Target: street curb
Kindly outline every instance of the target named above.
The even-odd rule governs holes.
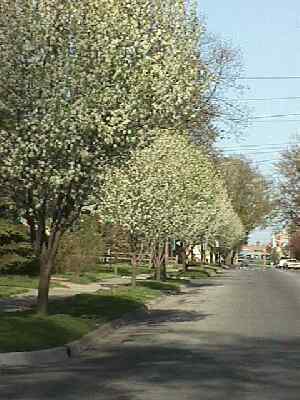
[[[137,310],[123,315],[123,317],[116,319],[104,324],[97,329],[90,332],[86,335],[79,339],[65,345],[67,353],[70,358],[78,356],[83,352],[92,349],[99,344],[101,344],[102,339],[112,333],[117,329],[130,323],[138,319],[146,316],[149,312],[148,306],[142,306]]]
[[[67,361],[74,357],[78,356],[83,352],[92,348],[101,343],[102,338],[112,333],[118,328],[147,315],[149,311],[148,306],[143,306],[134,311],[123,315],[123,317],[113,320],[90,332],[79,339],[61,346],[42,350],[21,352],[0,353],[0,368],[11,367],[18,367],[33,366]]]
[[[102,342],[103,338],[111,334],[117,329],[148,315],[151,309],[157,304],[169,296],[170,295],[165,294],[164,294],[150,301],[133,311],[125,314],[121,317],[113,320],[102,325],[96,329],[83,336],[79,339],[61,346],[42,350],[21,352],[0,353],[0,368],[36,366],[44,364],[48,364],[60,362],[67,362],[74,357],[78,357],[83,352],[94,348]]]

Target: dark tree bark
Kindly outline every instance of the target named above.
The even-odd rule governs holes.
[[[166,238],[165,247],[165,253],[164,257],[165,265],[167,266],[169,262],[170,246],[169,240],[167,239]]]
[[[131,263],[132,267],[131,284],[132,288],[136,288],[136,278],[137,274],[138,258],[138,239],[133,233],[129,233],[129,238],[131,253]]]
[[[40,276],[38,289],[37,308],[37,312],[40,314],[47,314],[48,310],[49,294],[50,283],[51,273],[53,266],[53,260],[49,259],[47,260],[41,260],[40,265]]]
[[[37,313],[46,315],[48,310],[49,297],[49,293],[51,274],[53,270],[55,258],[57,253],[58,247],[62,233],[62,232],[54,228],[53,231],[50,235],[48,239],[43,242],[42,247],[40,251],[39,257],[40,263],[40,275],[38,291],[37,306]]]
[[[155,261],[155,279],[160,282],[165,275],[165,273],[162,268],[163,262],[165,265],[165,244],[161,245],[161,243],[156,243],[155,248],[155,253],[154,257]]]
[[[164,247],[164,251],[163,258],[161,264],[161,278],[162,280],[166,280],[167,278],[167,268],[169,260],[169,252],[170,250],[169,245],[169,241],[167,238]]]
[[[232,263],[232,250],[230,250],[230,252],[226,255],[225,260],[225,264],[227,265],[231,265]]]
[[[188,267],[187,260],[186,250],[185,246],[183,246],[181,252],[181,256],[183,271],[186,272],[188,271]]]
[[[133,254],[131,259],[132,269],[131,284],[132,288],[136,288],[136,284],[137,268],[137,262],[138,258],[136,254]]]
[[[201,263],[204,263],[205,265],[206,261],[206,255],[205,246],[203,242],[201,244]]]
[[[160,281],[161,281],[161,263],[159,259],[158,261],[158,257],[156,257],[155,264],[155,280]]]

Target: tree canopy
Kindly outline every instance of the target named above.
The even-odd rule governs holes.
[[[35,250],[41,261],[44,286],[39,289],[39,302],[45,305],[49,286],[49,277],[61,235],[79,216],[91,193],[100,186],[105,170],[111,166],[123,162],[134,147],[151,143],[155,129],[191,129],[202,117],[198,100],[207,88],[209,77],[201,73],[197,50],[201,34],[201,29],[183,6],[182,1],[101,0],[86,0],[81,2],[52,0],[10,2],[3,0],[0,5],[0,111],[2,128],[0,132],[0,183],[9,193],[21,215],[26,218],[31,230],[31,237]]]
[[[282,154],[280,162],[278,163],[279,179],[279,200],[280,212],[285,222],[295,226],[300,227],[300,145],[296,144],[290,148],[290,150]]]
[[[142,150],[133,154],[125,168],[112,170],[107,179],[99,200],[99,213],[111,221],[127,228],[135,238],[141,238],[149,242],[161,244],[169,237],[177,238],[187,243],[198,243],[205,239],[212,242],[216,240],[220,241],[222,246],[229,248],[243,237],[244,233],[243,227],[232,206],[221,178],[215,169],[213,164],[207,157],[202,149],[190,143],[188,136],[183,133],[175,133],[169,131],[157,132],[157,137],[153,144]]]
[[[124,189],[129,189],[125,202],[118,218],[122,223],[130,226],[135,234],[143,234],[150,240],[160,241],[168,235],[179,236],[191,241],[204,236],[208,240],[223,240],[228,245],[240,235],[242,229],[220,177],[207,157],[205,148],[197,149],[190,144],[189,138],[203,145],[214,140],[217,132],[211,121],[225,109],[215,105],[215,96],[234,75],[228,72],[235,58],[223,47],[211,47],[203,55],[204,28],[196,16],[196,6],[188,6],[181,0],[85,0],[78,2],[71,0],[23,0],[19,1],[3,0],[0,5],[0,187],[13,202],[19,215],[27,221],[34,251],[40,262],[40,279],[38,307],[41,312],[46,312],[50,277],[61,236],[75,223],[95,192],[110,197],[113,205],[114,182],[120,179]],[[107,175],[111,180],[111,194],[108,194]],[[225,239],[227,227],[230,234]],[[233,228],[228,221],[234,221]]]
[[[273,203],[270,195],[271,191],[271,187],[270,183],[247,159],[235,157],[228,157],[220,159],[220,169],[226,185],[226,187],[234,209],[236,213],[239,217],[247,233],[264,224],[268,215],[272,212]]]

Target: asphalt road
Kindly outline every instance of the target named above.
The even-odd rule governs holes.
[[[2,370],[0,377],[0,398],[4,400],[103,400],[295,400],[300,400],[300,273],[254,270],[230,272],[223,277],[196,284],[184,294],[170,297],[154,309],[147,320],[122,328],[82,359],[73,360],[63,365],[14,370]]]

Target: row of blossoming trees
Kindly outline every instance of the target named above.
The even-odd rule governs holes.
[[[165,244],[169,238],[181,239],[186,245],[207,242],[213,244],[217,239],[221,247],[229,250],[243,238],[244,232],[240,219],[234,211],[226,191],[224,183],[213,164],[205,154],[205,150],[191,143],[187,134],[166,130],[154,132],[155,139],[152,144],[141,150],[135,152],[125,166],[111,170],[107,177],[103,186],[98,211],[112,222],[125,227],[129,230],[133,264],[133,286],[135,282],[136,259],[139,253],[140,244],[145,242],[152,250],[155,262],[156,276],[160,280],[162,263],[165,256]]]
[[[98,202],[106,216],[127,226],[134,237],[145,236],[158,250],[163,240],[172,235],[191,242],[201,237],[222,239],[229,247],[242,235],[242,227],[230,204],[222,181],[202,149],[191,144],[189,137],[197,138],[197,143],[206,143],[213,135],[210,120],[218,114],[218,109],[209,102],[218,83],[215,76],[201,58],[202,27],[195,15],[195,8],[181,0],[85,0],[78,2],[71,0],[1,0],[0,7],[0,186],[14,202],[19,214],[27,221],[34,250],[40,262],[40,280],[38,296],[38,311],[45,313],[47,309],[50,278],[61,236],[79,219],[82,210],[97,193]]]

